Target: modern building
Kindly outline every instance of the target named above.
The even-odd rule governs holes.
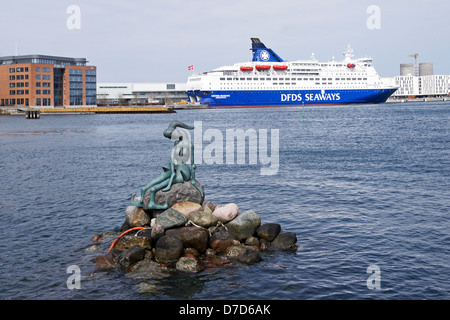
[[[87,66],[87,62],[85,58],[74,58],[40,55],[23,55],[21,56],[8,56],[0,57],[0,106],[29,107],[48,107],[67,106],[96,105],[96,66]]]
[[[400,75],[389,79],[392,83],[399,87],[397,91],[392,95],[392,99],[415,98],[429,97],[444,98],[450,96],[450,75],[433,75],[433,62],[425,62],[419,64],[418,70],[416,70],[415,65],[411,63],[403,64],[400,65]]]
[[[97,86],[97,101],[98,105],[109,105],[113,104],[122,105],[145,104],[163,104],[181,102],[179,101],[187,100],[186,83],[99,83]]]

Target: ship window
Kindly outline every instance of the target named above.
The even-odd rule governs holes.
[[[232,78],[227,78],[227,80],[232,80]]]
[[[273,78],[274,81],[279,80],[277,78]]]
[[[240,78],[240,80],[245,80],[245,78]]]
[[[253,80],[258,80],[258,78],[253,78]]]
[[[247,80],[252,80],[252,78],[247,78]]]
[[[220,80],[225,80],[225,78],[220,78]]]

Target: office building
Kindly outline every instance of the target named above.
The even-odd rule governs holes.
[[[96,105],[96,66],[87,66],[87,62],[85,58],[74,58],[40,55],[23,55],[21,56],[8,56],[0,57],[0,106],[4,107],[8,106],[17,107],[52,107],[69,106]]]

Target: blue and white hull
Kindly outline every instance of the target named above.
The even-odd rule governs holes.
[[[386,89],[367,89],[337,90],[286,90],[282,91],[254,90],[229,91],[225,90],[221,91],[187,91],[187,94],[191,101],[197,102],[201,104],[207,105],[211,108],[231,107],[286,106],[319,105],[341,105],[346,104],[383,103],[396,91],[396,87]]]

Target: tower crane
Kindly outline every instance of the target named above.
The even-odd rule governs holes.
[[[414,72],[415,74],[413,75],[418,76],[418,69],[417,62],[417,58],[419,54],[417,53],[408,55],[410,57],[414,57],[415,61],[415,67]]]

